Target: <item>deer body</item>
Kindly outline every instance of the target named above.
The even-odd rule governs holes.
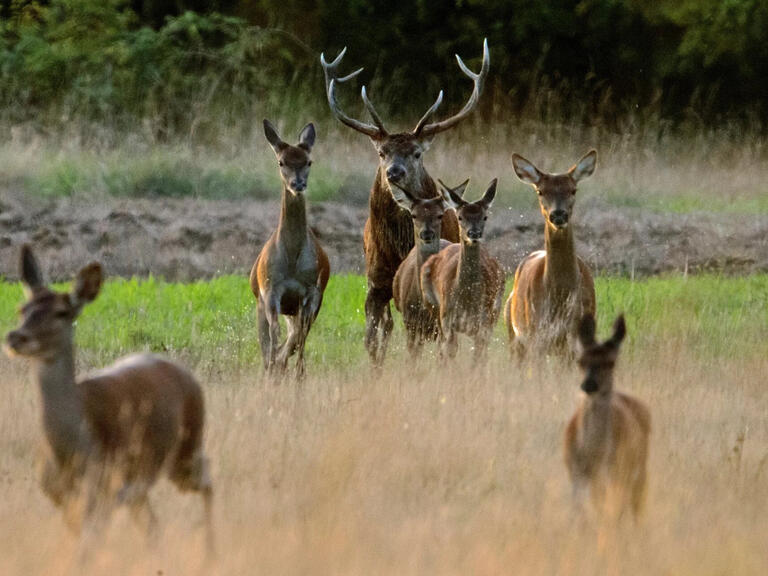
[[[7,335],[5,346],[10,355],[30,356],[35,363],[43,410],[43,425],[48,448],[41,472],[42,488],[55,504],[63,508],[68,523],[77,529],[97,511],[108,511],[115,504],[127,504],[137,520],[150,529],[156,522],[148,500],[149,489],[161,475],[166,475],[180,490],[200,492],[205,503],[209,545],[212,545],[212,486],[208,461],[203,452],[204,404],[202,390],[192,375],[177,364],[156,356],[144,354],[127,357],[79,382],[75,379],[72,323],[84,305],[95,298],[101,286],[101,267],[94,263],[81,270],[75,290],[70,294],[54,293],[44,286],[32,251],[25,246],[22,252],[22,276],[30,298],[22,310],[22,326]]]
[[[424,300],[421,281],[421,268],[428,258],[451,244],[448,240],[441,239],[442,224],[447,206],[441,197],[424,200],[415,198],[402,189],[395,198],[399,204],[409,212],[413,221],[412,228],[415,239],[415,245],[399,266],[393,280],[393,293],[395,305],[402,315],[406,331],[408,350],[414,358],[419,354],[424,341],[437,339],[439,334],[439,323],[435,307]]]
[[[474,203],[465,202],[452,190],[445,187],[444,198],[457,208],[461,225],[461,242],[447,247],[427,260],[421,269],[422,288],[425,301],[438,308],[443,342],[443,351],[450,357],[454,357],[458,347],[457,334],[462,333],[474,338],[476,359],[483,359],[495,324],[499,316],[504,287],[504,274],[498,262],[488,254],[481,242],[487,212],[491,205],[496,192],[496,180],[494,180],[481,200]]]
[[[579,498],[588,489],[596,509],[614,519],[619,517],[625,509],[630,508],[636,517],[642,512],[645,497],[646,473],[650,428],[650,412],[644,404],[632,396],[613,390],[613,368],[625,330],[623,316],[617,320],[612,337],[601,345],[594,341],[594,318],[588,314],[581,323],[580,336],[584,350],[579,362],[587,375],[581,387],[586,394],[581,405],[569,422],[565,434],[565,461],[572,483],[575,497]]]
[[[277,228],[269,238],[256,259],[250,275],[251,289],[258,302],[259,338],[265,370],[269,372],[286,370],[289,357],[298,351],[297,370],[299,377],[304,375],[304,347],[312,324],[318,315],[330,273],[330,266],[327,256],[308,225],[306,215],[305,187],[310,165],[309,152],[314,142],[314,128],[310,123],[302,132],[300,146],[293,147],[282,142],[273,127],[265,119],[265,132],[278,158],[283,184],[281,211]],[[279,318],[281,314],[286,316],[289,332],[286,341],[281,344]]]
[[[579,321],[584,314],[594,315],[596,306],[594,283],[589,268],[576,254],[573,230],[570,222],[577,182],[593,173],[596,154],[592,150],[566,174],[544,174],[523,158],[515,155],[513,160],[518,177],[536,188],[545,222],[545,250],[531,253],[521,263],[516,270],[513,288],[504,308],[504,317],[512,349],[521,356],[527,346],[532,345],[551,351],[572,351]]]
[[[390,134],[386,130],[379,116],[367,96],[365,87],[362,88],[362,99],[373,120],[373,125],[348,117],[338,106],[335,93],[336,86],[358,75],[362,68],[344,77],[337,77],[337,69],[346,49],[330,64],[320,55],[325,75],[328,101],[332,112],[342,123],[368,136],[379,154],[380,161],[369,199],[369,214],[364,231],[364,245],[368,291],[365,304],[366,320],[365,345],[373,366],[380,366],[384,360],[393,324],[389,302],[393,298],[392,283],[398,268],[414,245],[413,231],[410,216],[392,199],[397,193],[393,186],[406,191],[416,198],[424,200],[439,197],[435,183],[423,166],[423,153],[428,150],[434,137],[440,132],[450,129],[471,113],[477,105],[489,67],[487,41],[484,45],[483,65],[479,74],[472,73],[457,55],[459,66],[474,82],[474,88],[469,100],[459,113],[443,121],[428,123],[442,101],[442,90],[433,105],[422,117],[413,131]],[[442,237],[452,242],[458,241],[458,226],[455,213],[450,209],[443,215]]]

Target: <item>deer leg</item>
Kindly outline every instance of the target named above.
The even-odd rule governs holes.
[[[190,460],[178,463],[172,472],[170,478],[180,491],[193,491],[201,494],[204,506],[204,519],[206,530],[206,541],[207,551],[210,556],[215,555],[215,537],[213,523],[213,486],[210,471],[210,463],[202,451],[198,449]]]
[[[286,316],[286,320],[288,328],[288,333],[286,341],[280,347],[277,357],[276,362],[281,371],[286,369],[289,358],[294,354],[297,348],[297,344],[300,338],[301,326],[301,312],[295,316]]]
[[[474,341],[474,359],[475,363],[480,363],[485,361],[490,338],[490,332],[482,327],[475,336]]]
[[[389,291],[375,287],[369,283],[369,288],[365,303],[366,321],[366,328],[365,345],[373,366],[380,366],[383,361],[389,334],[393,326],[393,322],[389,308]]]
[[[268,295],[265,309],[269,331],[269,352],[266,367],[267,373],[271,374],[275,373],[277,352],[280,343],[281,331],[279,320],[281,295],[276,289]]]
[[[423,343],[423,339],[419,331],[418,326],[408,326],[406,329],[406,343],[410,358],[415,361],[421,356]]]
[[[131,516],[134,521],[145,534],[150,544],[155,543],[158,530],[158,521],[150,502],[147,493],[145,492],[133,499],[129,506]]]
[[[257,317],[259,342],[262,355],[262,364],[266,370],[269,365],[271,342],[270,327],[263,300],[259,296],[258,303]]]
[[[631,503],[635,521],[639,520],[644,508],[646,492],[646,471],[644,463],[636,476],[632,488]]]
[[[302,380],[305,375],[305,361],[304,352],[307,338],[313,322],[319,312],[322,300],[322,294],[318,288],[313,286],[308,291],[299,314],[299,334],[297,344],[298,353],[297,366],[297,377]]]

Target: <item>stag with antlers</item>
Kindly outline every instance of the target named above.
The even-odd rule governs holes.
[[[440,197],[435,182],[423,166],[423,157],[436,135],[454,127],[473,112],[477,106],[490,65],[488,46],[485,40],[481,70],[477,74],[468,69],[460,57],[456,55],[459,68],[473,81],[474,87],[470,98],[459,112],[445,120],[430,122],[443,100],[443,90],[411,132],[389,133],[368,97],[365,86],[361,90],[362,100],[372,120],[372,124],[352,118],[342,111],[337,102],[336,87],[359,75],[363,68],[341,78],[337,72],[346,48],[329,64],[321,53],[320,59],[324,70],[328,102],[333,115],[345,125],[368,136],[371,140],[379,156],[379,163],[369,200],[369,216],[364,227],[364,246],[368,291],[365,305],[366,321],[365,345],[374,367],[382,365],[393,325],[390,304],[393,295],[392,284],[395,273],[414,245],[414,236],[411,215],[394,200],[405,190],[414,198],[425,199]],[[452,242],[459,242],[458,218],[453,210],[447,210],[443,216],[442,237]]]

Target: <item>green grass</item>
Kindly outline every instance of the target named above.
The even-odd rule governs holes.
[[[130,351],[149,350],[187,358],[197,365],[222,369],[227,367],[246,368],[259,364],[255,303],[245,277],[227,276],[212,280],[184,284],[152,279],[110,280],[96,301],[85,309],[77,324],[77,344],[91,364],[104,364]],[[674,276],[633,281],[621,278],[603,277],[597,279],[598,312],[601,334],[606,334],[615,315],[621,311],[626,314],[630,330],[629,353],[651,353],[664,347],[680,346],[704,359],[741,355],[764,354],[768,351],[768,274],[733,278],[704,275],[685,278]],[[365,282],[363,276],[333,276],[326,292],[322,310],[308,342],[308,357],[315,370],[358,368],[365,360],[363,345]],[[3,333],[15,326],[14,311],[24,298],[19,284],[0,283],[0,328]],[[396,312],[396,330],[392,353],[394,358],[402,358],[401,322]],[[494,348],[503,350],[504,335],[500,323]]]

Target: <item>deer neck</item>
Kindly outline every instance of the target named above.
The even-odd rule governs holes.
[[[600,453],[605,447],[606,443],[610,440],[611,422],[611,407],[612,393],[589,396],[585,399],[584,410],[582,420],[582,443],[587,451],[595,453]]]
[[[572,226],[568,225],[565,229],[554,230],[549,224],[545,224],[545,242],[546,254],[545,259],[544,282],[554,293],[562,292],[565,297],[579,284],[580,273],[576,254]]]
[[[280,216],[277,231],[277,242],[282,245],[290,256],[297,257],[301,250],[307,242],[308,232],[306,213],[306,204],[304,194],[293,194],[284,185],[282,193],[282,200]]]
[[[457,276],[457,290],[460,296],[472,298],[477,286],[481,281],[481,245],[477,243],[468,244],[463,238],[460,245],[460,255],[458,263]]]
[[[66,348],[66,352],[58,355],[52,360],[39,360],[37,364],[37,375],[42,397],[43,409],[43,422],[46,438],[59,465],[65,466],[74,464],[79,456],[82,461],[91,448],[91,436],[85,416],[85,411],[81,390],[75,380],[74,357],[71,341]]]

